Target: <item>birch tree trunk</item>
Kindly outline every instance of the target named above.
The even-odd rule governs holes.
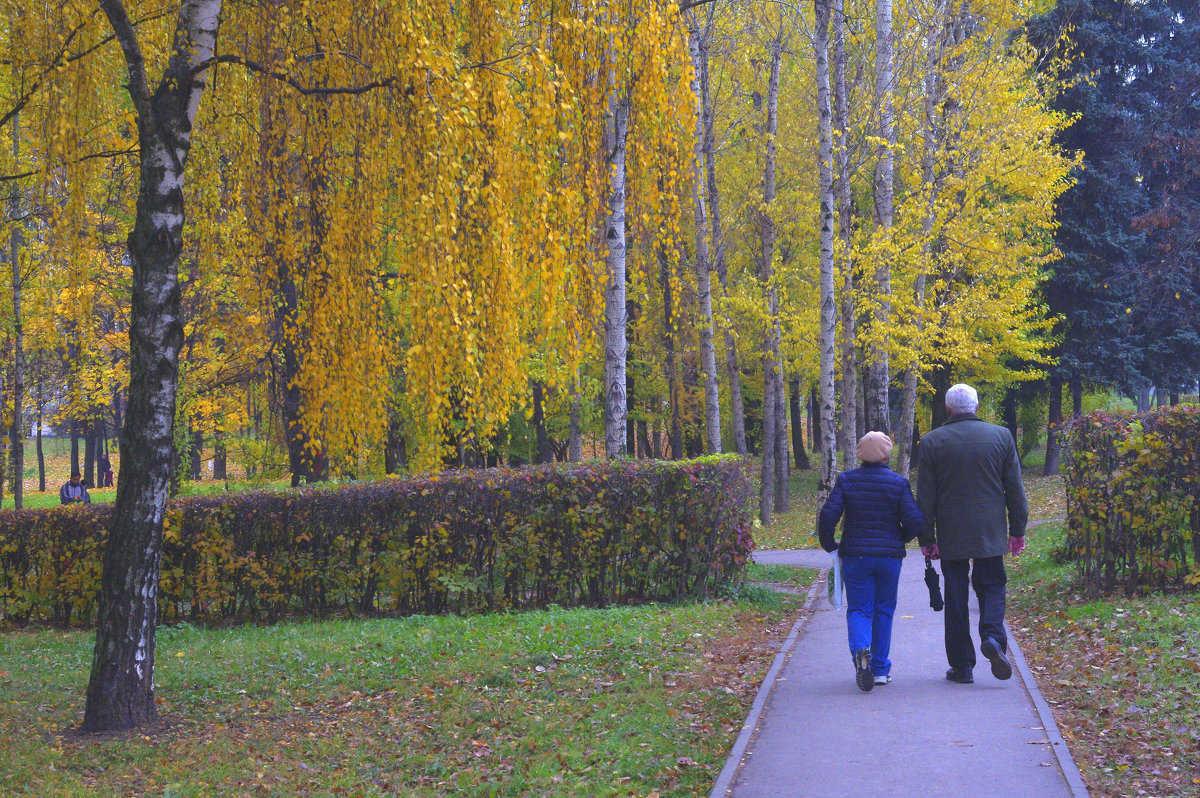
[[[707,58],[707,28],[700,30],[694,12],[689,12],[689,53],[693,66],[691,90],[695,100],[696,113],[694,130],[693,161],[696,248],[695,261],[700,319],[699,340],[705,397],[705,423],[707,452],[711,454],[720,453],[722,440],[721,431],[719,392],[713,326],[712,294],[704,181],[704,168],[705,118],[700,76]]]
[[[853,264],[850,259],[852,236],[852,209],[849,158],[849,102],[846,72],[845,23],[845,0],[834,0],[832,17],[834,57],[834,119],[836,147],[835,153],[838,230],[842,253],[841,264],[843,279],[841,308],[842,328],[841,354],[842,374],[842,403],[841,446],[844,469],[856,468],[858,370],[856,343],[857,312],[855,305]]]
[[[831,10],[830,0],[814,0],[818,131],[818,194],[820,207],[819,238],[820,340],[820,363],[819,384],[821,459],[818,487],[818,506],[822,505],[831,492],[836,474],[836,437],[834,411],[836,330],[833,267],[834,206],[832,160],[832,128],[829,75],[829,33]]]
[[[922,223],[922,262],[928,266],[932,263],[935,249],[931,237],[935,221],[940,184],[936,171],[936,157],[940,143],[937,122],[937,111],[940,100],[939,68],[944,48],[944,3],[938,2],[935,17],[926,32],[926,53],[923,107],[924,124],[922,154],[922,182],[926,197],[926,208]],[[909,475],[914,445],[915,416],[920,368],[919,359],[906,364],[902,377],[902,406],[898,436],[898,472],[905,477]],[[921,270],[915,278],[914,295],[916,314],[915,326],[918,338],[923,334],[922,310],[925,298],[926,274]]]
[[[155,720],[154,675],[158,587],[164,516],[170,479],[179,352],[182,341],[178,268],[184,218],[183,184],[192,127],[206,83],[206,72],[195,69],[215,53],[222,0],[186,0],[179,9],[170,57],[158,87],[150,87],[138,36],[121,0],[99,0],[122,50],[128,71],[128,89],[137,116],[140,164],[136,216],[127,242],[132,265],[132,307],[130,319],[130,379],[124,432],[120,441],[120,476],[115,507],[103,563],[94,654],[82,730],[94,732],[135,727]]]
[[[708,35],[703,40],[700,70],[701,107],[704,124],[703,149],[706,173],[707,205],[713,259],[723,295],[727,295],[728,281],[720,206],[720,194],[715,165],[715,129],[709,82]],[[724,327],[725,364],[729,394],[732,433],[734,452],[745,457],[747,453],[745,415],[737,341],[733,335],[730,324],[726,322]],[[714,9],[710,4],[706,29],[711,30]]]
[[[626,389],[627,326],[626,291],[626,176],[625,172],[629,106],[627,97],[619,92],[611,98],[606,120],[605,145],[609,177],[609,186],[605,227],[607,275],[605,330],[605,444],[608,459],[627,455],[626,426],[628,413]]]
[[[769,209],[776,195],[775,165],[776,157],[777,106],[782,42],[781,35],[777,35],[772,42],[765,125],[764,129],[766,146],[763,185],[763,206],[759,216],[761,251],[759,268],[761,281],[766,293],[767,326],[762,359],[764,388],[763,395],[763,434],[760,501],[760,519],[764,526],[771,522],[774,494],[777,424],[776,382],[780,379],[779,366],[780,331],[778,318],[779,308],[778,290],[774,282],[773,265],[775,238],[775,225]]]
[[[892,146],[895,142],[893,96],[893,0],[876,0],[876,31],[875,54],[876,69],[874,102],[879,116],[876,136],[886,143],[879,144],[874,183],[875,215],[878,235],[887,239],[893,219],[894,158]],[[890,432],[889,369],[886,329],[891,315],[890,256],[880,257],[875,269],[876,310],[874,316],[874,341],[870,361],[870,385],[866,397],[868,425],[871,430]]]
[[[668,401],[671,413],[670,426],[668,436],[672,459],[679,459],[682,455],[683,437],[680,407],[679,375],[676,363],[676,330],[674,294],[670,278],[670,263],[665,249],[660,246],[658,252],[660,289],[663,297],[665,368],[668,390]]]

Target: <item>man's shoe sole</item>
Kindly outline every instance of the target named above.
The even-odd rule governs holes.
[[[870,669],[870,651],[867,649],[861,649],[855,654],[856,682],[857,686],[864,692],[870,692],[874,686],[874,676]]]
[[[991,663],[991,671],[994,677],[1000,680],[1010,679],[1012,675],[1012,666],[1002,650],[989,638],[981,643],[980,649],[983,654]]]

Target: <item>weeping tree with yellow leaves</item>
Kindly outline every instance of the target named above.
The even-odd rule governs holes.
[[[130,278],[128,405],[122,437],[118,498],[104,563],[97,637],[83,728],[93,732],[153,721],[156,599],[163,519],[181,422],[194,428],[221,412],[218,388],[270,363],[293,474],[318,479],[330,468],[353,474],[388,430],[387,389],[403,376],[414,465],[431,468],[445,457],[450,426],[479,445],[495,432],[527,385],[522,367],[531,351],[549,353],[549,379],[570,386],[591,343],[603,259],[612,285],[624,233],[612,237],[624,195],[617,165],[631,136],[655,152],[658,132],[671,124],[687,53],[675,4],[416,2],[393,6],[279,2],[251,7],[198,0],[152,9],[106,0],[98,5],[10,3],[10,72],[25,76],[5,115],[40,115],[35,192],[65,186],[48,239],[69,241],[65,231],[81,227],[99,179],[96,167],[114,152],[132,153],[136,177],[126,197]],[[219,322],[182,301],[187,288],[220,306]],[[635,159],[641,170],[679,174],[678,163]]]

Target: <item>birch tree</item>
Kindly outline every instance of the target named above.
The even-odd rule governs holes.
[[[819,252],[820,322],[820,373],[819,382],[821,458],[818,488],[818,501],[821,505],[832,490],[836,469],[835,410],[835,356],[836,340],[833,253],[834,227],[833,161],[832,142],[832,116],[830,104],[829,59],[830,0],[814,0],[815,21],[814,40],[816,55],[816,87],[818,126],[818,151],[820,235]]]
[[[691,90],[695,98],[695,127],[693,151],[693,194],[696,248],[694,262],[697,279],[697,295],[700,308],[700,327],[699,334],[701,365],[705,396],[705,425],[707,450],[709,454],[720,453],[722,443],[719,392],[713,326],[712,288],[705,188],[705,159],[712,156],[705,153],[705,144],[708,137],[701,77],[707,70],[707,55],[710,26],[699,24],[694,10],[687,13],[689,23],[688,42],[692,68]]]
[[[169,59],[157,85],[150,83],[142,40],[121,0],[100,0],[100,5],[122,50],[128,73],[128,89],[136,114],[140,166],[137,211],[127,245],[133,266],[129,402],[121,442],[120,475],[116,507],[104,559],[94,655],[82,729],[92,731],[129,728],[153,721],[157,716],[154,693],[157,596],[163,522],[171,472],[178,358],[182,334],[179,312],[178,264],[184,220],[184,182],[192,128],[208,80],[204,67],[215,52],[222,7],[221,0],[189,0],[178,9]]]
[[[766,327],[762,352],[763,390],[763,439],[761,465],[760,518],[764,526],[771,522],[775,493],[777,444],[778,398],[777,382],[782,379],[780,357],[779,289],[773,272],[776,226],[771,214],[771,205],[776,195],[776,140],[780,66],[783,49],[782,23],[770,43],[764,130],[765,154],[762,187],[762,203],[758,216],[760,243],[759,278],[765,294],[766,311],[765,318]]]
[[[866,396],[868,425],[871,430],[890,432],[889,391],[890,374],[886,332],[891,312],[891,252],[889,240],[893,217],[895,123],[893,100],[893,61],[894,53],[892,0],[875,0],[875,83],[874,102],[877,115],[877,158],[874,183],[875,220],[878,248],[875,254],[873,334],[869,367],[871,378]]]

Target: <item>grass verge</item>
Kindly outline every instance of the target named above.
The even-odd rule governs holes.
[[[802,598],[746,583],[733,599],[690,605],[583,610],[552,609],[522,614],[292,624],[265,628],[202,629],[185,626],[160,629],[157,676],[162,727],[98,740],[63,732],[78,723],[91,652],[91,635],[59,632],[12,633],[0,641],[0,794],[49,796],[382,795],[704,795],[712,784],[766,669],[794,620]]]
[[[1135,597],[1116,595],[1097,601],[1086,601],[1076,589],[1074,565],[1056,563],[1050,553],[1063,542],[1063,523],[1041,525],[1010,574],[1010,621],[1093,796],[1200,796],[1200,595],[1158,594]]]

